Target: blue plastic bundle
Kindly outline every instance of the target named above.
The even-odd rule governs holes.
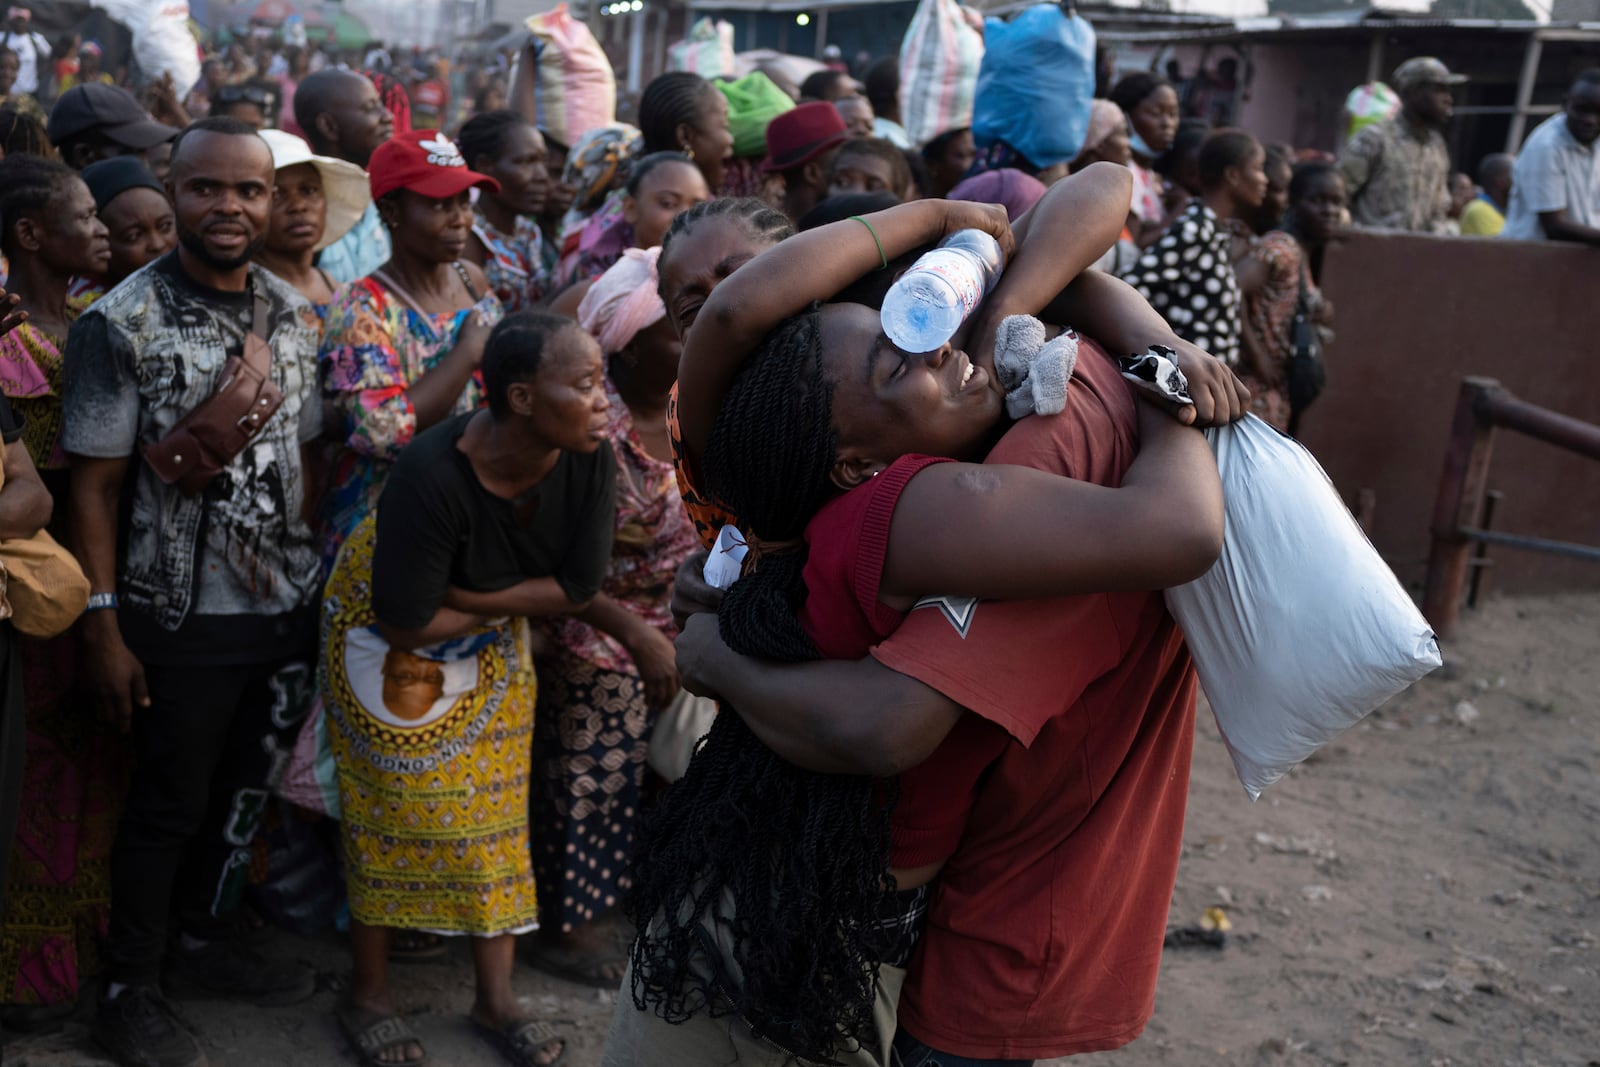
[[[1003,141],[1039,169],[1070,161],[1080,154],[1087,132],[1095,83],[1095,32],[1083,17],[1067,14],[1056,4],[1043,4],[1027,9],[1008,22],[993,17],[985,21],[985,52],[978,77],[972,133],[980,150]]]

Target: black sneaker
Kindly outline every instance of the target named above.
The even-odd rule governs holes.
[[[131,986],[114,999],[102,998],[93,1027],[93,1037],[122,1067],[207,1067],[207,1057],[184,1021],[155,989]]]
[[[179,999],[214,999],[239,1000],[266,1006],[291,1005],[308,999],[315,993],[315,975],[311,969],[297,963],[269,960],[247,946],[229,941],[207,942],[198,949],[175,948],[169,955],[163,984],[169,994]]]

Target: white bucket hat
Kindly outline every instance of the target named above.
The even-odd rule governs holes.
[[[322,177],[326,206],[324,233],[314,251],[320,251],[335,243],[352,229],[372,203],[367,173],[353,163],[314,154],[306,141],[299,137],[277,129],[262,129],[260,135],[270,148],[276,170],[307,163],[313,165]]]

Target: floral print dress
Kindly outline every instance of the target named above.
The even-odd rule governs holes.
[[[441,362],[454,346],[461,326],[473,308],[432,315],[422,313],[391,292],[373,276],[340,288],[327,308],[320,356],[326,414],[331,437],[340,445],[323,508],[323,555],[325,568],[330,567],[345,539],[376,503],[392,463],[418,432],[417,418],[406,390]],[[480,372],[475,372],[447,414],[459,414],[476,409],[486,401]],[[496,321],[504,315],[499,301],[493,294],[483,297],[475,307]]]

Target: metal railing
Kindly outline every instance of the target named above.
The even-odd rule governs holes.
[[[1432,541],[1422,611],[1442,639],[1452,636],[1469,571],[1484,565],[1481,550],[1474,559],[1474,546],[1495,545],[1600,562],[1600,547],[1489,530],[1484,516],[1493,441],[1496,429],[1511,430],[1592,459],[1600,459],[1600,426],[1546,409],[1515,397],[1494,379],[1471,377],[1463,379],[1439,486],[1432,526]]]

